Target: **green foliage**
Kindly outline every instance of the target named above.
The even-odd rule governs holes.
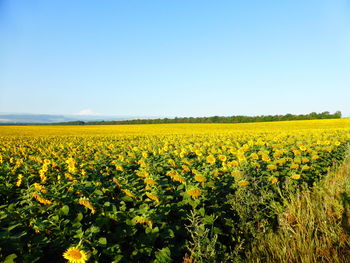
[[[294,115],[290,114],[282,115],[272,115],[250,116],[223,116],[201,117],[182,117],[170,118],[148,119],[125,120],[121,121],[104,121],[86,122],[85,125],[104,125],[127,124],[150,124],[173,123],[239,123],[262,122],[280,121],[301,120],[328,119],[334,119],[341,118],[341,113],[342,112],[338,111],[333,114],[331,114],[327,111],[321,113],[317,113],[313,112],[309,114],[304,114]],[[69,124],[74,125],[74,122]],[[83,123],[78,123],[79,126]]]
[[[218,236],[217,234],[214,234],[213,228],[214,222],[216,218],[212,215],[213,216],[204,216],[204,208],[202,211],[198,211],[203,215],[199,215],[197,211],[193,209],[188,217],[189,223],[186,227],[187,230],[190,234],[190,241],[188,241],[187,248],[189,252],[189,258],[194,262],[202,263],[205,262],[217,262],[217,254],[216,244]]]
[[[272,207],[279,219],[278,228],[273,231],[270,229],[266,232],[259,233],[253,241],[250,249],[246,251],[246,262],[275,262],[279,263],[286,262],[308,262],[312,263],[327,262],[345,263],[350,261],[350,214],[349,210],[350,192],[350,158],[348,157],[342,166],[336,170],[332,171],[319,182],[315,183],[312,188],[303,188],[296,191],[289,191],[289,195],[284,195],[282,203],[277,203]]]
[[[47,125],[106,125],[129,124],[152,124],[175,123],[243,123],[266,122],[280,121],[303,120],[328,119],[336,119],[341,118],[342,115],[340,111],[338,111],[332,114],[327,111],[321,113],[317,113],[313,112],[308,114],[302,114],[296,115],[292,114],[280,115],[272,115],[250,116],[236,115],[238,116],[222,116],[200,117],[182,117],[168,118],[146,119],[121,120],[119,121],[87,121],[89,122],[77,121],[65,122],[46,124]],[[25,124],[15,124],[18,125],[27,125]]]
[[[211,136],[175,136],[168,139],[164,136],[100,137],[71,136],[63,137],[33,138],[27,137],[3,138],[0,142],[0,260],[27,262],[63,262],[62,253],[72,246],[80,246],[90,253],[90,262],[180,262],[185,259],[194,262],[242,261],[254,240],[261,234],[278,227],[278,223],[275,208],[285,200],[286,194],[295,193],[300,186],[312,187],[334,162],[343,158],[349,134],[339,132],[339,137],[321,134],[318,138],[311,137],[308,149],[300,150],[306,141],[291,135],[281,138],[274,137],[267,142],[257,140],[266,137],[264,133],[254,142],[251,136]],[[300,179],[292,180],[290,164],[302,158],[306,158],[303,165],[309,164],[309,169],[297,168],[302,175]],[[273,159],[282,148],[285,161],[278,168],[269,170],[268,165],[274,162],[261,160],[264,154]],[[272,176],[278,180],[275,184],[268,180]],[[250,156],[254,153],[258,155],[258,161]],[[207,160],[210,155],[216,156],[213,161]],[[146,179],[152,179],[153,184],[146,183]],[[195,179],[199,174],[203,181]],[[210,143],[203,140],[210,137]],[[242,151],[244,159],[239,160]],[[317,152],[318,159],[312,159]],[[275,160],[282,160],[281,155]],[[249,184],[240,185],[241,181]]]

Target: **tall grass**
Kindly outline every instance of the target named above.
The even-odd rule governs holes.
[[[317,183],[310,189],[301,189],[296,193],[291,194],[286,198],[284,198],[282,205],[275,204],[274,208],[279,216],[279,228],[275,231],[271,231],[259,235],[252,244],[252,248],[246,254],[246,262],[305,262],[350,262],[350,156],[348,151],[347,157],[342,165],[328,173],[321,181]]]

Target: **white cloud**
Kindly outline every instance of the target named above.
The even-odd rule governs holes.
[[[79,115],[83,116],[92,115],[96,115],[98,114],[94,112],[90,109],[84,109],[80,111],[76,114]]]

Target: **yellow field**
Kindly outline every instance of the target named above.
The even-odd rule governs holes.
[[[223,244],[227,242],[235,246],[235,237],[246,238],[244,218],[251,212],[245,209],[256,205],[255,197],[261,200],[260,208],[248,218],[258,218],[259,224],[267,227],[272,224],[269,205],[271,201],[278,201],[284,189],[305,184],[310,185],[324,175],[333,162],[342,159],[350,139],[350,119],[299,121],[241,124],[172,124],[148,125],[90,126],[0,126],[0,207],[1,229],[11,229],[1,233],[7,240],[0,240],[0,246],[7,245],[0,252],[0,258],[12,253],[23,256],[45,258],[52,254],[60,258],[65,249],[79,244],[80,248],[90,252],[96,261],[107,258],[108,263],[116,259],[116,255],[127,262],[136,262],[146,259],[151,262],[162,252],[164,257],[170,257],[169,261],[182,259],[186,251],[185,241],[179,243],[179,237],[187,238],[185,224],[190,211],[196,211],[204,217],[217,216],[215,223],[219,237],[218,242]],[[56,244],[55,251],[45,251],[45,242]],[[23,231],[23,235],[18,238],[10,238],[19,235],[18,231]],[[30,247],[37,247],[35,254]],[[232,237],[225,234],[228,230]],[[233,209],[232,200],[236,200]]]
[[[139,125],[122,125],[78,126],[0,126],[0,136],[69,136],[73,135],[77,136],[86,135],[94,136],[107,135],[123,135],[127,134],[136,135],[140,135],[193,134],[233,134],[237,132],[256,132],[268,132],[279,131],[283,132],[303,130],[327,129],[350,129],[350,119],[335,119],[333,120],[322,120],[300,121],[273,122],[257,123],[233,124],[161,124]]]

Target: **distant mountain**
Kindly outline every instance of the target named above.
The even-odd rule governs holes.
[[[128,116],[109,116],[87,115],[62,115],[40,114],[27,114],[5,113],[0,113],[0,124],[6,124],[4,123],[13,124],[24,124],[47,123],[67,122],[74,121],[110,121],[115,120],[115,121],[136,119],[139,118],[143,118],[147,119],[152,117]]]

